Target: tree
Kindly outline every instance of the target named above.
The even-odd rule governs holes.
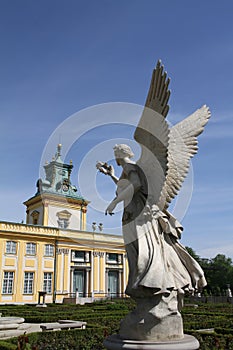
[[[209,294],[218,295],[225,294],[228,283],[233,290],[233,266],[232,259],[227,257],[223,254],[218,254],[215,258],[209,259],[200,258],[192,248],[186,246],[186,249],[191,256],[198,262],[204,271],[206,280],[207,280],[207,285],[206,289]]]
[[[199,256],[200,255],[197,255],[195,251],[190,247],[187,246],[185,247],[189,254],[190,254],[199,264],[201,260]]]
[[[215,258],[211,259],[210,264],[211,269],[207,270],[206,273],[209,277],[211,285],[211,289],[213,293],[219,290],[219,288],[222,294],[227,288],[227,284],[231,284],[233,282],[232,279],[233,270],[232,261],[231,259],[222,254],[218,254]]]

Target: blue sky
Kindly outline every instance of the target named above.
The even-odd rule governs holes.
[[[204,104],[209,105],[212,113],[211,119],[199,141],[199,152],[193,161],[194,188],[189,208],[182,222],[185,228],[182,243],[192,247],[201,257],[213,257],[219,252],[233,258],[233,214],[232,158],[233,140],[232,96],[233,88],[233,55],[232,22],[233,2],[224,0],[220,2],[206,1],[144,1],[132,0],[66,1],[54,0],[46,1],[0,1],[0,43],[1,47],[0,66],[0,107],[1,145],[0,220],[20,222],[26,217],[23,201],[34,195],[43,151],[52,134],[70,116],[86,108],[104,103],[117,102],[128,104],[144,105],[152,70],[157,60],[161,59],[171,79],[171,91],[169,121],[174,124],[190,114]],[[73,144],[67,155],[72,157],[74,165],[73,182],[78,185],[78,169],[86,154],[97,145],[109,139],[123,138],[132,139],[133,127],[110,125],[100,128],[96,128],[83,136]],[[95,212],[90,208],[88,222],[101,220],[106,228],[120,224],[120,214],[112,218],[114,225],[100,212]],[[114,195],[114,186],[104,185],[97,176],[97,189],[108,202]],[[96,198],[87,198],[94,202]]]

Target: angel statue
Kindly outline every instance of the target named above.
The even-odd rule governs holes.
[[[114,146],[114,152],[117,165],[122,166],[122,173],[119,179],[115,176],[113,167],[106,163],[98,162],[97,167],[100,172],[110,176],[117,186],[116,196],[106,209],[106,214],[112,215],[117,204],[124,201],[124,210],[122,220],[122,227],[129,268],[128,283],[125,293],[136,300],[137,306],[121,323],[120,337],[124,339],[166,341],[183,338],[183,326],[180,311],[184,294],[188,292],[192,293],[203,288],[206,284],[204,273],[200,266],[189,254],[179,241],[183,229],[182,226],[168,210],[169,204],[179,191],[188,172],[191,158],[197,151],[197,136],[201,134],[210,116],[209,108],[204,106],[176,125],[170,128],[166,120],[169,109],[168,102],[170,94],[168,88],[169,80],[159,60],[156,67],[153,71],[150,87],[142,115],[133,137],[141,145],[141,156],[137,162],[132,161],[133,153],[129,146],[122,144]]]

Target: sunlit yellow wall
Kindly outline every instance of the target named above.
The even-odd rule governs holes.
[[[43,223],[41,223],[45,226],[49,225],[48,224],[48,206],[47,201],[44,205],[43,216],[42,221],[43,219]]]
[[[121,237],[104,235],[99,235],[87,232],[69,231],[65,234],[57,228],[41,227],[23,224],[5,223],[0,222],[0,303],[37,303],[38,299],[38,291],[43,291],[44,272],[51,272],[53,277],[52,286],[55,278],[56,286],[55,285],[56,296],[53,289],[51,294],[46,295],[46,302],[63,302],[64,298],[69,297],[72,292],[71,270],[80,267],[71,260],[71,250],[82,250],[88,252],[90,259],[85,263],[85,267],[88,271],[86,275],[88,282],[86,290],[89,296],[102,297],[107,293],[106,286],[106,252],[113,252],[121,254],[125,254]],[[4,271],[14,271],[14,285],[12,294],[2,294],[2,286]],[[34,277],[33,294],[24,294],[24,275],[25,271],[34,272]],[[121,294],[124,290],[127,276],[127,263],[123,257],[122,264],[117,267],[123,271],[121,274]],[[17,247],[16,254],[6,254],[6,241],[13,241],[17,243]],[[51,244],[55,246],[56,241],[56,255],[49,257],[45,257],[45,244]],[[26,243],[36,243],[36,255],[26,255]],[[93,243],[96,240],[101,247],[98,249],[93,249]],[[119,245],[119,249],[115,247],[111,249],[114,244]]]

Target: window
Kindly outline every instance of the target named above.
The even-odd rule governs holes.
[[[33,225],[38,225],[39,215],[40,213],[37,211],[35,210],[31,213]]]
[[[54,246],[51,244],[46,244],[45,247],[45,254],[43,255],[48,256],[53,256],[54,254]]]
[[[85,261],[85,252],[83,251],[74,251],[74,258],[78,260],[79,261]]]
[[[34,243],[30,243],[32,242],[26,244],[26,254],[29,255],[36,255],[36,244]]]
[[[8,272],[4,272],[3,282],[3,286],[2,293],[5,294],[13,294],[13,288],[14,276],[14,272],[12,271]]]
[[[43,288],[43,292],[44,291],[47,293],[52,293],[52,274],[51,272],[47,272],[45,273],[44,274]]]
[[[107,255],[107,262],[110,263],[118,263],[118,254],[114,253],[110,253],[108,254]]]
[[[72,251],[72,261],[83,262],[88,261],[88,257],[86,256],[86,252],[84,251]]]
[[[34,276],[34,272],[25,272],[24,275],[24,294],[33,294],[33,288]]]
[[[6,244],[6,253],[11,254],[16,254],[16,247],[17,243],[13,241],[7,241]]]
[[[123,262],[123,256],[122,254],[112,253],[107,253],[106,256],[106,262],[109,264],[122,264]]]

